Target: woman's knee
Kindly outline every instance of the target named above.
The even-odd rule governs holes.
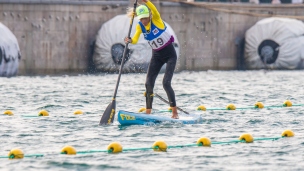
[[[167,81],[164,81],[163,83],[163,87],[166,91],[167,90],[171,89],[171,82]]]

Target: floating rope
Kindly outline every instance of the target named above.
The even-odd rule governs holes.
[[[44,117],[49,116],[49,112],[45,110],[40,110],[42,111],[39,111],[38,115],[30,115],[32,114],[21,115],[19,116],[26,118],[31,118]],[[2,114],[7,115],[11,116],[14,115],[12,111],[8,110],[7,110]],[[81,110],[76,110],[75,112],[74,110],[74,115],[81,115],[85,113]]]
[[[237,107],[234,109],[230,109],[226,107],[226,108],[219,107],[209,108],[205,108],[201,106],[199,106],[198,105],[197,110],[203,111],[207,111],[224,110],[258,110],[262,108],[253,107],[247,106],[249,107]],[[288,107],[287,106],[279,105],[275,105],[273,106],[264,106],[265,109],[284,108]],[[167,110],[160,110],[155,113],[158,113],[171,112],[173,111],[169,109]],[[302,106],[304,106],[304,104],[293,104],[293,106],[297,107]]]
[[[217,142],[211,142],[210,138],[204,137],[199,138],[196,143],[180,145],[173,145],[169,146],[163,141],[157,141],[151,146],[153,147],[133,148],[129,148],[123,149],[119,142],[114,142],[110,144],[109,144],[106,150],[94,150],[78,151],[76,152],[75,148],[71,146],[66,146],[62,149],[60,154],[72,155],[81,154],[102,153],[100,152],[113,153],[117,153],[129,151],[148,150],[161,151],[166,152],[168,148],[169,149],[175,148],[196,147],[205,146],[209,146],[217,144],[222,144],[243,143],[251,143],[254,141],[264,141],[268,140],[273,141],[288,137],[293,137],[294,133],[290,130],[285,130],[281,135],[280,137],[269,137],[253,138],[251,134],[246,133],[241,135],[238,140],[223,141]],[[20,159],[26,157],[42,157],[46,155],[42,154],[32,154],[24,155],[21,149],[13,149],[9,152],[9,156],[0,156],[0,158],[16,159]],[[56,153],[48,153],[51,154],[58,154]]]
[[[206,111],[221,110],[254,110],[266,108],[267,109],[278,108],[295,107],[299,107],[304,106],[304,104],[291,104],[293,103],[289,100],[287,100],[281,105],[275,105],[263,106],[265,105],[261,102],[257,102],[253,105],[255,106],[239,107],[237,107],[233,104],[228,104],[225,108],[221,107],[214,107],[208,108],[204,105],[202,105],[198,106],[196,110]],[[173,109],[169,108],[166,110],[161,110],[157,111],[157,113],[168,112],[172,112],[172,110]],[[141,112],[143,111],[138,111]]]
[[[255,109],[260,109],[256,107],[252,107],[248,106],[249,107],[236,107],[235,111],[236,110],[240,110]],[[276,105],[272,106],[265,106],[263,107],[267,109],[276,108],[284,108],[287,106],[279,105]],[[206,110],[228,110],[230,109],[224,108],[206,108]],[[293,106],[304,106],[304,104],[293,104]],[[198,110],[200,110],[199,108]]]
[[[220,107],[214,108],[208,108],[203,105],[198,106],[197,109],[197,110],[201,110],[205,111],[210,110],[243,110],[252,109],[256,109],[269,108],[267,109],[276,108],[282,108],[296,106],[304,106],[304,104],[291,104],[293,103],[289,100],[287,100],[281,105],[277,105],[263,106],[265,105],[261,102],[256,102],[254,106],[242,107],[237,107],[233,104],[229,104],[225,107],[227,108],[218,108]]]
[[[250,107],[238,107],[233,110],[240,110],[255,109],[260,109],[256,107],[252,107],[248,106]],[[284,108],[287,106],[264,106],[264,108],[268,109],[275,108]],[[231,109],[223,108],[206,108],[206,110],[229,110]],[[295,106],[304,106],[303,104],[294,104],[296,105],[292,105]],[[199,108],[196,110],[200,110]]]

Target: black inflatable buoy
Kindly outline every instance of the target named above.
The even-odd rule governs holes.
[[[260,57],[263,62],[263,63],[267,64],[271,64],[275,62],[276,61],[279,54],[279,44],[272,40],[267,39],[263,41],[262,41],[258,48],[258,53]]]
[[[115,63],[119,65],[121,65],[123,55],[124,51],[125,45],[124,45],[120,43],[117,43],[112,45],[111,50],[112,58],[114,62]],[[131,52],[133,52],[129,49],[127,49],[127,51],[124,63],[128,61],[131,55]]]

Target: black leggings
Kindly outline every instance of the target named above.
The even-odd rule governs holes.
[[[153,95],[153,91],[156,79],[163,65],[166,63],[166,68],[163,80],[163,87],[165,90],[170,103],[171,108],[176,106],[175,95],[174,91],[171,86],[171,82],[175,68],[177,59],[177,57],[175,49],[172,43],[171,43],[164,48],[158,51],[153,50],[152,52],[152,56],[148,69],[145,86],[146,86],[146,108],[148,109],[152,109]]]

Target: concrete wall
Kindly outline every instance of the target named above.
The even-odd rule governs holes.
[[[110,19],[114,16],[125,12],[125,6],[129,3],[125,3],[124,7],[112,3],[82,4],[44,4],[26,3],[22,4],[18,3],[1,3],[0,5],[0,21],[10,29],[16,36],[19,42],[22,57],[19,66],[19,75],[50,74],[77,73],[81,73],[86,72],[88,64],[89,50],[90,43],[94,40],[96,35],[102,24]]]
[[[129,3],[121,1],[111,2],[98,2],[85,4],[80,2],[66,2],[61,4],[45,3],[41,4],[35,3],[16,3],[0,2],[0,21],[10,29],[16,36],[19,42],[22,55],[19,68],[19,75],[48,74],[79,73],[84,73],[87,71],[90,52],[89,48],[102,24],[118,14],[124,14]],[[181,47],[181,54],[178,66],[178,70],[205,70],[209,69],[220,70],[225,70],[236,69],[237,64],[235,39],[244,37],[245,31],[253,25],[259,20],[265,17],[269,14],[275,14],[295,16],[304,16],[304,5],[276,5],[226,4],[204,3],[194,3],[202,7],[190,5],[170,2],[159,2],[158,7],[163,19],[171,25],[178,37]]]
[[[283,5],[261,4],[260,5],[250,4],[198,3],[192,3],[192,5],[183,5],[174,7],[174,5],[167,3],[163,3],[160,10],[163,17],[173,28],[179,38],[181,45],[182,57],[180,63],[180,68],[188,70],[205,70],[209,69],[218,70],[229,70],[237,68],[237,52],[236,39],[240,39],[244,38],[246,30],[248,29],[261,19],[266,17],[270,17],[276,15],[284,15],[302,20],[304,20],[304,7],[302,4],[298,5]]]

